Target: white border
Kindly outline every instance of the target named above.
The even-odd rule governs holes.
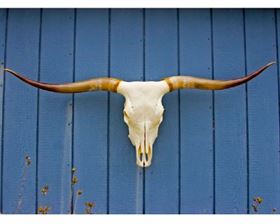
[[[280,7],[280,0],[0,0],[0,8],[66,8],[89,8],[87,7],[96,8],[182,8],[186,7],[191,8],[256,8],[276,8]]]
[[[0,222],[4,224],[9,223],[32,224],[47,224],[62,223],[73,224],[82,223],[121,224],[137,224],[150,223],[169,224],[173,223],[180,224],[184,224],[188,223],[195,224],[205,223],[222,224],[251,224],[249,223],[260,224],[268,223],[271,224],[279,224],[280,220],[279,215],[126,215],[128,216],[122,215],[0,215]]]

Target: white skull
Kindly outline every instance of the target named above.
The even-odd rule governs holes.
[[[162,103],[162,99],[163,95],[169,91],[169,88],[165,81],[159,82],[121,82],[118,88],[118,92],[122,94],[125,98],[124,112],[124,122],[128,125],[129,131],[129,137],[132,143],[135,147],[136,153],[136,162],[138,166],[143,167],[147,167],[151,165],[151,163],[153,152],[153,144],[158,135],[158,129],[161,122],[162,122],[164,109]]]

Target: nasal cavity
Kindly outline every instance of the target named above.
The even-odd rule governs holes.
[[[143,155],[143,154],[144,153],[140,152],[139,158],[142,163],[143,161],[143,157],[144,159]]]
[[[148,163],[149,159],[149,153],[145,153],[145,161],[147,161]]]
[[[148,163],[150,159],[149,153],[142,153],[142,151],[139,155],[139,159],[144,165],[145,163],[146,161]]]

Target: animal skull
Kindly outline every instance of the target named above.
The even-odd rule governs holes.
[[[124,120],[128,127],[129,131],[129,137],[136,150],[136,162],[139,167],[147,167],[151,165],[153,150],[153,144],[158,134],[158,129],[163,119],[163,115],[164,109],[162,103],[162,98],[165,94],[174,90],[188,88],[193,88],[209,90],[220,90],[233,87],[245,83],[258,75],[270,66],[276,62],[271,62],[245,77],[232,80],[212,80],[187,76],[174,76],[168,77],[160,81],[153,81],[143,82],[139,81],[129,82],[113,78],[97,78],[73,83],[59,84],[51,84],[34,81],[27,78],[9,69],[4,69],[5,71],[10,73],[25,82],[35,87],[49,91],[64,93],[73,93],[102,90],[105,91],[117,92],[125,97],[125,103],[123,112],[124,116]]]
[[[129,137],[132,143],[135,147],[136,153],[136,162],[138,166],[145,167],[150,166],[152,158],[153,148],[153,144],[158,134],[158,129],[161,122],[162,122],[164,109],[162,103],[162,96],[169,91],[169,87],[165,81],[159,82],[121,82],[118,88],[118,92],[122,94],[125,98],[124,115],[124,122],[128,125],[129,131]]]

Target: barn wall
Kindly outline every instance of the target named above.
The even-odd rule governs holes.
[[[162,99],[165,109],[164,120],[160,128],[159,136],[154,146],[154,156],[152,166],[146,169],[136,167],[134,149],[127,137],[129,131],[121,118],[124,100],[122,96],[104,92],[75,94],[57,94],[31,88],[8,74],[3,77],[3,67],[9,67],[35,80],[58,83],[75,81],[101,76],[110,76],[128,80],[159,80],[166,76],[181,74],[218,79],[236,78],[254,70],[270,61],[278,60],[279,49],[280,11],[271,9],[213,9],[77,9],[0,9],[0,174],[0,212],[8,213],[40,213],[49,209],[48,213],[109,213],[148,213],[280,213],[279,119],[279,65],[274,65],[257,78],[245,85],[223,91],[180,90],[167,95]],[[84,204],[90,202],[96,204],[92,209]]]

